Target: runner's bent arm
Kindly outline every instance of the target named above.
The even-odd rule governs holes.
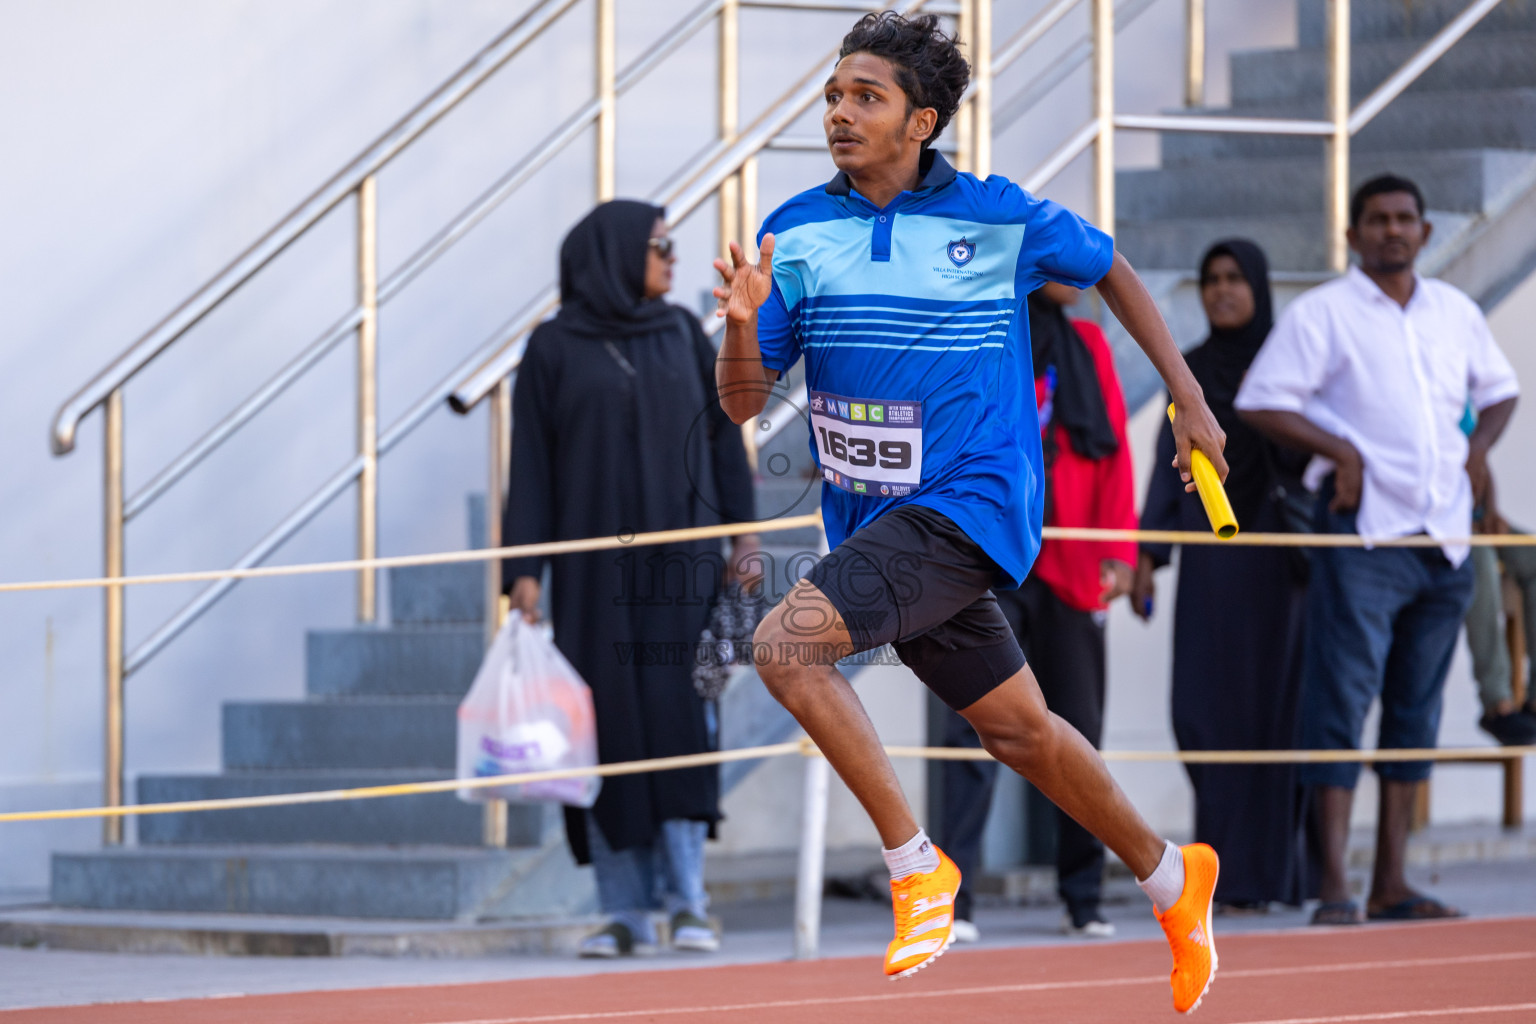
[[[1190,371],[1156,305],[1139,277],[1124,256],[1116,250],[1110,270],[1095,286],[1108,307],[1146,354],[1168,387],[1177,411],[1173,426],[1179,469],[1188,489],[1193,489],[1190,462],[1190,448],[1198,448],[1209,458],[1221,479],[1225,480],[1228,468],[1222,452],[1227,438],[1204,400],[1202,390]]]
[[[758,310],[771,294],[774,238],[770,233],[763,237],[758,264],[748,264],[740,245],[730,242],[731,264],[716,258],[714,265],[723,282],[712,291],[718,302],[716,315],[727,318],[725,337],[716,360],[716,380],[721,406],[734,423],[741,424],[762,412],[779,372],[763,366],[757,333]]]

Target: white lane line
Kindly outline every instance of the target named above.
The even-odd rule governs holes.
[[[1168,983],[1167,974],[1126,978],[1029,983],[792,1000],[777,1000],[747,1003],[668,1007],[441,1021],[432,1024],[558,1024],[566,1022],[725,1013],[883,1002],[927,998],[950,998],[983,995],[1072,990]],[[1451,966],[1536,959],[1536,951],[1513,951],[1498,953],[1404,960],[1393,960],[1220,971],[1221,980],[1309,974]],[[1249,1024],[1342,1024],[1349,1021],[1391,1020],[1399,1018],[1367,1015],[1256,1022]],[[1402,1011],[1404,1016],[1443,1014],[1457,1011]],[[1464,1012],[1501,1012],[1506,1008],[1472,1009]],[[1518,1009],[1536,1004],[1519,1004]]]
[[[1352,1024],[1356,1022],[1390,1021],[1417,1018],[1445,1017],[1457,1019],[1471,1015],[1522,1012],[1536,1010],[1536,1002],[1491,1006],[1467,1006],[1430,1010],[1411,1010],[1300,1018],[1291,1018],[1244,1022],[1242,1024]]]

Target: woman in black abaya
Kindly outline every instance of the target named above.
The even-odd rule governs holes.
[[[661,209],[641,202],[615,201],[600,205],[570,231],[560,252],[561,310],[531,336],[514,388],[511,468],[502,539],[512,545],[693,527],[754,519],[752,482],[739,430],[720,410],[714,387],[714,352],[694,315],[661,299],[671,286],[672,247]],[[554,641],[593,690],[600,760],[605,763],[698,753],[712,748],[705,706],[692,685],[693,648],[727,565],[716,540],[549,557]],[[656,942],[650,912],[661,889],[675,948],[712,951],[719,941],[708,925],[702,875],[704,836],[720,817],[718,768],[705,768],[607,778],[592,811],[566,810],[567,837],[578,862],[594,864],[600,904],[610,923],[581,944],[582,956],[623,956]],[[506,560],[502,576],[515,608],[533,619],[538,614],[544,558]],[[737,538],[729,563],[734,568],[756,545],[754,537]]]
[[[1292,549],[1191,545],[1181,550],[1174,618],[1172,700],[1173,729],[1181,750],[1294,748],[1300,687],[1305,560]],[[1236,238],[1213,245],[1200,264],[1201,297],[1210,325],[1210,337],[1185,357],[1227,437],[1228,494],[1244,531],[1285,531],[1287,494],[1299,494],[1302,460],[1269,442],[1238,418],[1232,403],[1245,373],[1273,325],[1267,258],[1254,243]],[[1301,807],[1292,765],[1246,766],[1186,765],[1195,794],[1195,840],[1213,845],[1223,860],[1215,899],[1229,910],[1263,910],[1271,900],[1300,905],[1305,895]],[[1176,474],[1155,471],[1151,478],[1141,520],[1142,529],[1206,531],[1210,528],[1197,494],[1186,493]],[[1145,620],[1153,614],[1154,570],[1170,563],[1171,545],[1142,544],[1132,596],[1133,606]],[[1163,422],[1154,465],[1166,468],[1176,452],[1170,424]]]

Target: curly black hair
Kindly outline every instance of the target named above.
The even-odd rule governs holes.
[[[906,95],[908,116],[917,108],[934,108],[938,115],[934,130],[922,144],[925,149],[936,140],[955,114],[970,79],[970,66],[960,51],[957,38],[944,34],[937,15],[927,14],[908,19],[892,10],[864,15],[844,38],[839,53],[839,59],[862,52],[886,59],[893,66],[898,84]]]

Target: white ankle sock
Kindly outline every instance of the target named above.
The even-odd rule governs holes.
[[[1185,882],[1184,860],[1180,848],[1169,840],[1159,864],[1148,878],[1137,881],[1140,887],[1153,902],[1157,913],[1164,913],[1176,903],[1182,894]]]
[[[882,849],[882,855],[893,880],[913,874],[930,872],[936,870],[940,863],[937,851],[924,830],[920,829],[914,837],[896,849]]]

